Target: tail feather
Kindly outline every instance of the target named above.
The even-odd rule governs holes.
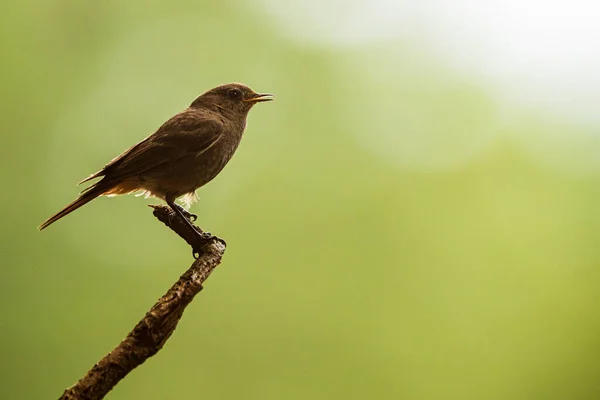
[[[44,229],[53,223],[72,212],[108,191],[112,187],[101,181],[87,188],[80,194],[78,198],[66,206],[60,211],[43,222],[38,228],[40,230]]]

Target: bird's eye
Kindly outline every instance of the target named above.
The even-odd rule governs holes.
[[[242,92],[238,89],[232,89],[228,91],[228,96],[233,99],[238,99],[242,97]]]

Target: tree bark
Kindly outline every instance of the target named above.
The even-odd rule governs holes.
[[[122,379],[131,371],[159,351],[174,331],[186,307],[202,289],[202,284],[221,261],[226,245],[222,239],[214,237],[199,242],[198,235],[194,235],[190,230],[168,206],[151,206],[156,217],[180,236],[197,251],[199,255],[192,265],[167,292],[164,296],[159,299],[120,344],[97,363],[74,385],[64,392],[60,399],[79,400],[92,400],[101,399]]]

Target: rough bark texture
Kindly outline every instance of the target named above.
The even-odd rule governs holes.
[[[118,346],[93,366],[82,379],[64,392],[60,399],[101,399],[122,379],[132,370],[159,351],[174,331],[186,307],[202,289],[202,284],[208,277],[212,271],[220,262],[225,249],[225,241],[215,237],[199,242],[198,236],[193,236],[189,229],[167,206],[152,206],[154,210],[154,215],[167,226],[173,230],[195,249],[199,255],[192,265],[154,306],[148,311],[144,317]]]

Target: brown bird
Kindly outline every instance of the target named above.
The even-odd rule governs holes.
[[[259,94],[243,84],[231,83],[214,88],[197,97],[188,108],[167,120],[157,131],[115,158],[103,168],[79,183],[102,177],[102,179],[82,191],[78,198],[41,224],[38,229],[42,230],[51,224],[99,196],[108,196],[140,192],[164,200],[190,228],[196,232],[188,218],[190,214],[174,202],[183,195],[183,202],[189,205],[196,200],[196,190],[215,178],[231,158],[239,145],[245,128],[248,113],[254,104],[274,99],[271,94]]]

